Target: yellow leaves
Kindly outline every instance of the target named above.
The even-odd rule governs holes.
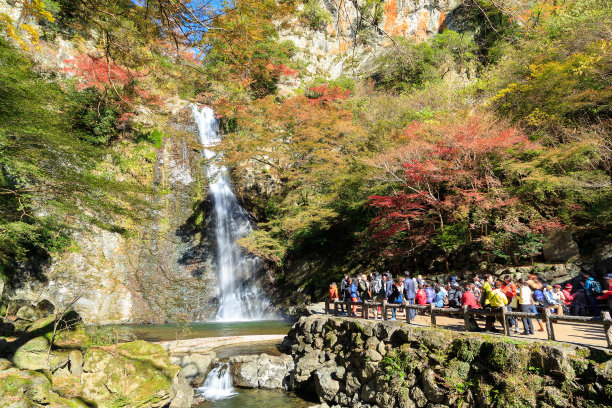
[[[18,43],[26,52],[29,48],[22,32],[25,32],[25,36],[29,42],[35,45],[38,44],[39,38],[38,32],[32,23],[22,23],[18,25],[7,13],[0,13],[0,31],[5,31],[7,35]],[[20,9],[21,16],[17,20],[34,20],[34,22],[41,20],[45,20],[53,22],[55,19],[50,12],[46,10],[42,0],[24,0],[21,4],[17,3],[16,7]]]

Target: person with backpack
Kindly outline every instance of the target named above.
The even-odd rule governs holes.
[[[399,278],[394,285],[391,279],[392,286],[391,284],[391,293],[388,298],[388,302],[396,304],[403,304],[403,300],[401,282]],[[389,320],[396,320],[396,308],[391,308],[392,314],[392,318]]]
[[[371,283],[371,291],[373,299],[377,302],[382,302],[385,297],[384,284],[383,280],[378,272],[376,272],[373,279]],[[382,318],[380,305],[377,308],[377,312],[375,315],[375,320]]]
[[[597,298],[602,292],[600,283],[588,274],[584,274],[585,280],[583,284],[588,303],[591,307],[592,311],[595,316],[597,316],[601,313],[597,304]]]
[[[538,277],[530,273],[526,282],[532,292],[532,313],[538,313],[538,307],[543,300],[542,283]],[[543,332],[545,331],[544,324],[541,319],[536,319],[539,326],[539,330],[537,331]]]
[[[329,290],[329,301],[332,306],[333,306],[335,301],[339,299],[338,289],[337,286],[336,282],[332,282],[330,285]]]
[[[403,289],[404,287],[403,293],[405,302],[410,305],[414,305],[415,301],[416,295],[415,281],[410,277],[408,272],[406,270],[405,274],[405,278],[403,284]],[[409,309],[410,319],[414,320],[417,312],[413,309]]]

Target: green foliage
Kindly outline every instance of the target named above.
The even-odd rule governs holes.
[[[0,274],[10,279],[17,265],[36,255],[39,262],[44,262],[50,254],[68,250],[72,245],[70,233],[80,220],[89,219],[92,223],[118,231],[122,230],[113,225],[113,214],[136,215],[143,204],[134,192],[143,191],[141,186],[115,182],[96,168],[101,158],[114,153],[96,145],[113,138],[106,120],[97,121],[98,111],[91,115],[83,108],[83,103],[91,107],[91,99],[82,100],[79,96],[96,99],[89,93],[77,94],[64,92],[57,83],[51,82],[33,71],[31,62],[7,44],[4,40],[0,40],[0,159]],[[80,122],[75,126],[71,112],[80,112]]]
[[[400,92],[422,87],[429,82],[440,81],[446,73],[453,70],[459,73],[468,75],[475,68],[476,54],[476,45],[471,37],[447,30],[425,42],[415,43],[408,39],[402,37],[394,38],[395,45],[376,61],[377,66],[373,77],[378,88],[392,90]]]
[[[396,349],[386,355],[381,362],[382,369],[383,369],[386,375],[387,381],[391,380],[394,376],[399,376],[402,381],[403,381],[407,373],[407,370],[409,370],[413,364],[411,356],[404,350],[400,349]]]
[[[109,101],[105,98],[94,88],[89,88],[82,91],[73,90],[70,95],[70,99],[74,102],[69,105],[68,112],[73,129],[80,134],[83,139],[94,145],[107,145],[113,137],[117,135],[118,129],[117,129],[119,113],[119,109],[116,104]]]
[[[327,26],[333,22],[332,17],[321,2],[320,0],[305,0],[303,9],[300,13],[300,18],[307,22],[308,25],[314,30],[324,30]]]

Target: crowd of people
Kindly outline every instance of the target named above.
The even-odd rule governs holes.
[[[497,309],[504,308],[510,311],[529,313],[537,313],[546,308],[557,315],[570,314],[580,316],[590,315],[599,316],[600,312],[599,302],[607,302],[608,309],[612,310],[612,274],[606,275],[607,289],[603,291],[600,283],[588,274],[584,274],[576,287],[569,283],[563,285],[550,285],[541,277],[531,274],[515,281],[509,274],[498,280],[490,274],[481,279],[478,275],[470,282],[459,283],[454,276],[445,284],[425,281],[422,276],[412,277],[406,272],[403,276],[394,278],[389,272],[381,274],[374,272],[352,277],[345,273],[339,288],[335,282],[330,285],[329,294],[329,302],[340,301],[383,303],[418,305],[433,305],[440,308],[449,307],[457,308],[466,307],[473,309]],[[496,316],[486,316],[484,329],[480,328],[474,318],[470,318],[471,330],[497,332],[502,331],[495,327]],[[522,317],[523,335],[534,335],[534,327],[532,319]],[[343,302],[340,306],[342,315],[357,316],[357,305],[351,305],[345,309]],[[509,326],[516,333],[520,332],[518,318],[508,317]],[[380,306],[376,306],[374,319],[382,319]],[[544,324],[540,319],[536,319],[540,331],[544,331]],[[391,308],[392,315],[391,320],[396,320],[396,308]],[[417,310],[409,309],[411,319],[415,318]]]

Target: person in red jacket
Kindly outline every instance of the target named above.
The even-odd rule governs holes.
[[[608,308],[612,313],[612,274],[608,274],[606,277],[607,282],[609,286],[608,290],[604,290],[602,291],[602,295],[596,298],[598,300],[603,300],[607,299],[608,307]]]
[[[517,287],[514,283],[509,275],[505,275],[502,286],[502,291],[506,296],[508,300],[507,310],[512,312],[518,310],[518,303],[516,298],[517,292]],[[508,317],[508,322],[511,327],[514,326],[514,332],[519,334],[518,320],[514,317]]]
[[[418,287],[415,298],[415,303],[418,305],[426,305],[427,303],[427,295],[424,289],[422,284],[419,284]]]
[[[466,306],[470,308],[476,309],[480,308],[480,306],[477,302],[475,298],[474,289],[474,284],[469,284],[465,286],[465,290],[461,298],[461,304],[462,306]]]
[[[461,303],[462,307],[466,306],[466,307],[474,309],[480,308],[480,304],[476,300],[474,292],[475,284],[468,284],[465,286],[465,290],[461,298]],[[481,331],[481,330],[476,321],[474,316],[470,315],[469,320],[472,331]]]
[[[576,295],[571,293],[573,288],[571,284],[567,283],[569,284],[566,284],[563,291],[562,292],[565,299],[564,304],[569,307],[573,301]]]

